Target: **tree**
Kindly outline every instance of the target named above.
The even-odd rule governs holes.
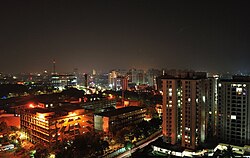
[[[47,158],[49,156],[49,152],[47,148],[38,148],[40,149],[36,150],[36,153],[34,155],[35,158]]]
[[[151,127],[153,127],[155,129],[159,129],[159,128],[162,124],[162,120],[159,118],[152,118],[149,122]]]
[[[128,150],[132,149],[133,145],[130,141],[126,141],[124,145],[125,145],[126,150],[127,150],[130,149]]]
[[[14,126],[10,126],[10,130],[15,132],[16,131],[20,130],[18,128]]]
[[[6,122],[2,121],[0,124],[0,132],[5,133],[9,133],[9,128]]]
[[[130,131],[129,127],[126,127],[122,128],[123,129],[117,131],[114,138],[118,144],[119,143],[124,144],[125,142],[125,135],[128,135],[129,134],[131,130]]]
[[[223,154],[222,157],[229,158],[234,158],[235,156],[233,153],[232,147],[229,145],[228,145],[226,150],[223,150]]]
[[[82,96],[86,93],[82,90],[79,90],[75,88],[69,88],[63,91],[62,92],[61,94],[68,97],[72,97],[79,98],[84,97]]]
[[[149,123],[150,122],[144,121],[142,121],[142,122],[138,124],[138,127],[142,130],[145,137],[147,137],[149,135],[148,131],[152,128]]]
[[[101,141],[102,149],[105,150],[109,148],[109,143],[106,141]]]

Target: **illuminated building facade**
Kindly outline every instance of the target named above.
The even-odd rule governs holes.
[[[207,132],[208,137],[211,137],[216,136],[217,132],[217,115],[218,91],[218,86],[217,88],[219,76],[218,75],[214,75],[208,78],[208,84],[206,84],[206,95],[207,93],[206,106],[206,126]]]
[[[24,109],[21,114],[20,121],[21,119],[21,129],[25,134],[28,140],[34,143],[40,142],[45,144],[50,145],[58,141],[61,141],[65,139],[68,140],[75,138],[75,136],[83,134],[89,131],[92,127],[91,121],[93,121],[91,117],[83,109],[67,108],[54,109],[34,108]]]
[[[161,75],[161,71],[156,69],[149,69],[145,75],[146,84],[148,84],[150,86],[154,87],[156,90],[157,87],[157,83],[156,85],[157,81],[157,77]]]
[[[111,89],[116,91],[121,90],[127,90],[128,86],[128,79],[124,73],[120,73],[119,71],[114,71],[114,70],[110,72],[109,75],[109,79],[108,77],[109,82],[109,86]]]
[[[218,85],[218,116],[217,120],[218,126],[218,137],[220,141],[238,145],[250,144],[250,77],[244,77],[236,76],[232,78],[234,79],[219,80]]]
[[[77,86],[77,76],[73,75],[52,75],[51,80],[52,86],[57,89],[60,90],[66,89],[64,88],[66,87],[73,87]]]
[[[181,76],[166,76],[165,79],[162,79],[163,91],[163,104],[162,108],[163,112],[162,119],[163,117],[163,123],[162,125],[164,140],[166,142],[174,145],[178,144],[184,148],[195,149],[199,146],[199,144],[204,142],[206,138],[208,130],[207,124],[209,123],[207,118],[209,114],[207,106],[208,106],[208,94],[211,89],[209,85],[209,81],[206,77],[206,73],[202,74],[198,73],[186,73],[186,75],[181,74]]]
[[[116,81],[118,74],[118,72],[113,70],[113,72],[112,70],[109,74],[108,82],[109,80],[109,87],[115,90],[116,88]]]
[[[127,126],[136,124],[142,121],[143,121],[144,118],[146,113],[146,108],[142,107],[128,106],[130,107],[126,107],[110,111],[99,113],[94,115],[94,126],[95,130],[102,131],[107,133],[111,132],[112,133]]]
[[[116,85],[116,90],[127,90],[128,88],[128,78],[126,77],[119,76],[118,78],[117,76]]]

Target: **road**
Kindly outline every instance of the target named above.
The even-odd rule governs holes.
[[[118,156],[116,157],[119,158],[125,158],[131,156],[132,152],[133,153],[138,149],[144,148],[146,146],[150,143],[154,141],[160,137],[162,136],[162,134],[160,135],[155,137],[150,140],[149,140],[146,142],[138,146],[133,148],[134,149],[129,150]]]

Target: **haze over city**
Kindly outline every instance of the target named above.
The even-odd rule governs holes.
[[[46,70],[52,71],[52,60],[56,58],[57,64],[57,70],[61,72],[67,72],[77,68],[82,72],[88,72],[93,69],[105,71],[115,68],[166,68],[174,68],[202,70],[219,72],[234,71],[240,71],[245,72],[250,66],[248,61],[250,48],[249,44],[250,40],[250,35],[249,8],[244,1],[210,2],[170,1],[152,1],[148,0],[142,1],[107,1],[51,1],[47,0],[41,1],[24,1],[13,0],[1,2],[0,9],[0,17],[1,21],[0,30],[0,49],[1,55],[0,72],[12,73],[23,72],[34,72]]]
[[[0,158],[123,158],[162,157],[196,157],[217,158],[250,157],[250,37],[250,11],[247,1],[213,1],[141,0],[67,0],[8,0],[0,2]]]

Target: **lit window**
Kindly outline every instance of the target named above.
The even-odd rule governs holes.
[[[231,115],[231,120],[236,120],[236,115]]]
[[[179,96],[181,96],[181,93],[179,92],[176,94]]]
[[[196,99],[196,103],[200,102],[199,101],[197,97]]]
[[[203,99],[203,103],[204,102],[206,101],[206,97],[204,95],[202,99]]]
[[[242,92],[242,88],[236,88],[237,95],[238,93],[240,95]]]

